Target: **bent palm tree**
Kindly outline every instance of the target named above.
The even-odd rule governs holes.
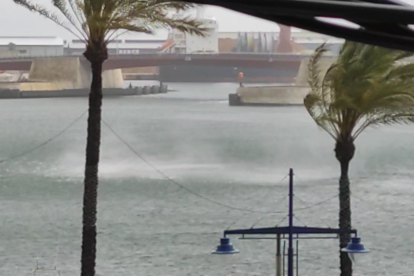
[[[339,195],[339,227],[343,229],[351,229],[350,181],[348,177],[349,165],[355,153],[355,140],[367,127],[385,124],[402,123],[410,123],[414,121],[414,64],[404,63],[404,59],[413,56],[414,53],[410,53],[346,41],[342,47],[337,60],[323,74],[320,67],[322,55],[329,49],[324,45],[320,46],[314,53],[309,62],[309,83],[311,90],[304,100],[305,107],[318,126],[327,132],[335,141],[335,155],[340,164]],[[340,257],[341,276],[352,276],[352,264],[346,254],[341,252]],[[349,235],[343,233],[340,237],[340,248],[345,247],[350,239]]]
[[[14,0],[14,2],[53,21],[84,41],[86,46],[84,56],[91,63],[92,73],[92,80],[89,98],[89,112],[87,128],[86,162],[84,180],[83,219],[82,241],[81,276],[95,276],[96,248],[96,238],[97,232],[96,227],[98,172],[98,168],[100,153],[102,92],[102,69],[104,61],[108,58],[107,44],[115,37],[115,31],[122,29],[126,31],[141,32],[152,34],[155,29],[169,27],[177,29],[181,31],[198,35],[204,35],[205,30],[201,27],[201,23],[188,17],[169,17],[169,12],[174,10],[178,12],[187,10],[193,7],[192,4],[163,0],[149,0],[145,1],[133,0],[52,0],[53,6],[57,8],[75,30],[61,21],[57,15],[48,11],[43,7],[33,4],[28,0]]]

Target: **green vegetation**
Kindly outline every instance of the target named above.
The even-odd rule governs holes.
[[[304,101],[305,107],[318,126],[327,132],[335,141],[335,155],[340,164],[341,172],[339,182],[339,228],[351,229],[350,181],[348,176],[349,164],[355,153],[355,139],[368,127],[388,124],[409,123],[414,122],[414,64],[404,63],[404,59],[412,57],[414,53],[399,51],[347,41],[340,50],[339,57],[328,69],[325,73],[321,71],[320,66],[323,55],[329,48],[325,45],[320,46],[315,52],[309,62],[309,83],[311,90]],[[341,276],[352,276],[352,264],[345,253],[340,253],[340,260]],[[349,235],[340,235],[340,248],[345,247],[350,239]]]
[[[86,160],[84,180],[83,221],[82,241],[81,276],[95,276],[96,254],[96,225],[98,178],[98,169],[100,154],[101,128],[102,84],[102,77],[103,63],[108,57],[107,45],[112,40],[116,38],[118,30],[146,33],[151,34],[157,29],[164,28],[174,28],[184,32],[203,36],[205,32],[200,22],[189,17],[171,17],[169,13],[190,10],[194,5],[175,1],[155,0],[50,0],[62,17],[38,5],[33,4],[28,0],[12,0],[16,3],[53,21],[85,42],[86,48],[84,54],[85,58],[91,63],[92,73],[92,80],[89,98],[89,107],[87,131]]]

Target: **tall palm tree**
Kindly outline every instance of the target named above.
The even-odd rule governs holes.
[[[339,195],[339,227],[343,229],[351,229],[350,180],[348,176],[349,166],[355,152],[355,139],[366,129],[371,126],[399,123],[412,123],[414,119],[414,64],[407,63],[405,59],[414,55],[413,53],[399,51],[347,41],[342,47],[336,61],[324,73],[321,68],[323,55],[329,48],[325,45],[321,45],[309,60],[309,78],[310,92],[304,100],[305,107],[318,126],[327,132],[335,141],[335,155],[340,164]],[[341,276],[352,276],[352,264],[345,253],[340,253],[340,260]],[[344,234],[340,236],[340,248],[345,247],[349,241],[350,235]]]
[[[206,33],[199,21],[183,16],[170,16],[170,11],[181,12],[193,8],[193,4],[164,0],[51,0],[53,6],[61,13],[63,21],[61,21],[59,16],[38,5],[34,4],[29,0],[14,0],[14,2],[53,21],[84,41],[86,46],[84,56],[91,63],[92,75],[92,80],[89,98],[89,112],[87,128],[86,162],[84,176],[83,221],[82,239],[81,276],[95,276],[96,250],[96,238],[97,232],[96,227],[98,172],[98,167],[100,155],[102,91],[102,69],[104,61],[108,58],[107,44],[116,36],[116,31],[121,30],[152,34],[155,29],[170,27],[184,32],[202,36]]]

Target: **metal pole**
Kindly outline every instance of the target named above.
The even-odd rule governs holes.
[[[296,240],[296,276],[299,276],[299,252],[298,248],[299,250],[299,244],[298,246],[299,240]]]
[[[293,257],[293,169],[290,169],[289,172],[289,229],[288,250],[288,276],[292,276],[294,275],[293,266],[294,262]]]
[[[285,252],[286,245],[286,241],[284,239],[283,246],[283,260],[282,262],[283,266],[282,270],[283,268],[282,272],[283,270],[283,275],[281,276],[285,276],[285,271],[286,273],[285,268],[285,258],[286,252],[285,254],[286,250]]]
[[[280,241],[281,243],[281,235],[279,234],[277,234],[276,251],[276,276],[282,276],[281,271],[282,273],[281,260],[281,251],[280,253],[281,246]]]

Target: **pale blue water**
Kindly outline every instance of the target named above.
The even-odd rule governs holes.
[[[228,107],[226,94],[235,92],[238,84],[171,84],[170,88],[179,90],[165,95],[105,99],[103,116],[105,121],[139,153],[160,171],[201,196],[238,208],[265,211],[287,211],[286,201],[278,204],[287,194],[287,180],[280,182],[291,166],[297,175],[295,194],[302,199],[294,202],[299,209],[337,195],[337,179],[339,168],[333,154],[334,143],[329,136],[317,128],[302,107]],[[244,241],[233,238],[233,244],[242,251],[237,255],[222,257],[210,254],[225,229],[238,218],[232,228],[248,228],[258,221],[256,227],[275,226],[286,214],[271,214],[249,213],[240,218],[244,212],[225,208],[195,196],[167,180],[142,161],[103,125],[102,141],[101,184],[99,192],[99,235],[97,271],[101,275],[190,276],[261,275],[274,275],[275,242],[271,241]],[[86,123],[85,116],[62,135],[32,153],[0,164],[0,238],[0,276],[32,275],[37,260],[48,269],[56,266],[56,270],[36,274],[46,275],[79,275],[81,205]],[[413,268],[413,210],[414,126],[392,126],[368,131],[357,140],[357,153],[351,167],[353,198],[353,222],[364,242],[372,251],[355,271],[355,275],[388,276],[411,275]],[[44,142],[69,125],[86,109],[87,99],[0,100],[0,160],[17,155]],[[300,242],[300,275],[323,276],[338,275],[337,240],[305,240]],[[336,226],[338,199],[334,198],[326,203],[298,212],[297,217],[309,226]]]

